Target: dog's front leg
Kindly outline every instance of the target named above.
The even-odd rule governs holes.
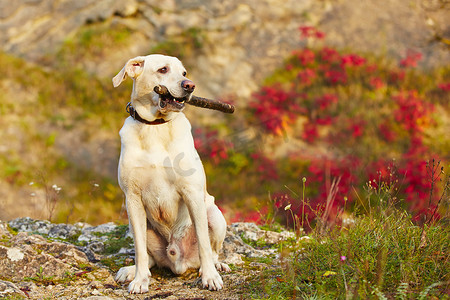
[[[203,287],[205,287],[211,290],[219,290],[223,288],[223,282],[221,277],[215,268],[212,250],[209,236],[207,214],[205,202],[205,194],[202,192],[194,192],[190,191],[184,195],[185,202],[187,206],[192,220],[194,224],[198,243],[201,268],[200,266]]]
[[[135,259],[136,271],[134,280],[129,284],[128,291],[131,293],[144,293],[148,291],[150,271],[148,267],[149,259],[147,251],[147,222],[145,209],[142,203],[140,196],[136,195],[127,195],[126,199],[127,205],[127,211],[131,228],[132,229],[135,247]]]

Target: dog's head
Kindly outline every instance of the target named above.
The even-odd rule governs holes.
[[[147,107],[150,103],[149,110],[143,113],[148,116],[150,114],[156,118],[163,116],[170,119],[170,115],[184,110],[185,102],[190,98],[195,86],[193,82],[186,78],[186,70],[180,60],[174,57],[167,56],[156,54],[136,57],[129,60],[118,74],[112,79],[114,87],[118,86],[128,77],[133,78],[133,89],[131,97],[132,103],[141,115],[142,109],[141,107],[140,112],[137,106],[141,105]],[[155,86],[165,86],[169,93],[161,96],[154,92]]]

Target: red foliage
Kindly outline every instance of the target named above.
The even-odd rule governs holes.
[[[366,63],[366,59],[358,55],[354,54],[348,54],[350,55],[345,55],[341,57],[341,64],[343,67],[348,66],[350,67],[355,66],[361,66]]]
[[[423,146],[419,146],[411,144],[410,148],[404,156],[404,163],[399,167],[399,174],[405,177],[402,185],[404,188],[404,192],[406,196],[406,201],[409,203],[411,211],[418,212],[424,209],[428,206],[428,202],[430,195],[430,190],[431,186],[430,177],[427,166],[427,148]],[[437,197],[436,190],[433,196]]]
[[[334,123],[335,121],[335,119],[330,116],[326,116],[321,118],[319,117],[315,119],[315,123],[319,125],[330,125]]]
[[[273,134],[280,134],[302,114],[307,117],[300,137],[308,143],[314,143],[319,137],[319,131],[327,136],[320,137],[331,146],[344,151],[332,151],[338,158],[317,159],[303,158],[311,163],[308,169],[309,200],[313,210],[325,204],[333,178],[341,178],[338,187],[338,192],[332,208],[334,215],[343,205],[345,196],[351,204],[352,185],[357,189],[360,184],[371,180],[373,186],[377,187],[380,180],[385,181],[392,180],[388,162],[382,159],[371,163],[370,159],[388,153],[400,153],[398,176],[405,176],[398,198],[405,197],[412,211],[419,212],[426,209],[430,186],[428,182],[424,155],[429,152],[424,146],[424,130],[432,121],[430,114],[434,108],[432,104],[424,100],[416,90],[402,90],[410,85],[410,80],[404,82],[407,74],[414,78],[414,73],[404,68],[416,67],[422,57],[421,53],[409,51],[406,58],[400,60],[400,66],[389,69],[384,65],[368,64],[366,58],[357,54],[345,54],[329,47],[323,47],[317,50],[306,48],[293,52],[293,56],[285,67],[290,77],[296,71],[294,82],[280,86],[266,86],[254,95],[254,99],[249,105],[265,130]],[[282,174],[274,161],[259,153],[250,155],[255,162],[254,167],[262,182],[272,182]],[[275,207],[280,208],[292,203],[291,209],[297,214],[299,207],[299,201],[290,200],[285,194],[275,195]],[[313,27],[304,26],[299,28],[302,38],[323,38],[322,33]],[[375,132],[374,151],[369,153],[360,153],[359,149],[369,149],[371,145],[370,135],[372,131],[365,125],[367,116],[374,122]],[[450,82],[436,84],[440,90],[439,94],[450,91]],[[382,139],[387,143],[396,142],[391,152],[385,143],[377,143]],[[344,155],[354,147],[356,157]],[[380,104],[380,112],[374,110],[374,104]],[[365,146],[358,149],[356,143],[361,143]],[[372,90],[386,89],[375,94]],[[364,112],[369,109],[373,109],[369,115]],[[378,149],[378,144],[387,149]],[[392,103],[388,101],[391,94]],[[427,93],[422,88],[421,93]],[[308,213],[313,213],[307,208]]]
[[[361,121],[352,121],[350,124],[350,130],[353,138],[357,138],[363,135],[363,133],[365,122]]]
[[[318,137],[319,136],[317,126],[316,124],[309,122],[307,122],[304,126],[302,135],[302,139],[303,139],[310,143],[314,142]]]
[[[294,56],[298,59],[301,64],[301,65],[306,66],[313,64],[315,61],[315,53],[311,50],[307,48],[306,49],[295,51],[293,53]]]
[[[423,125],[427,120],[426,119],[428,115],[433,109],[433,105],[430,103],[424,102],[418,95],[417,91],[407,91],[394,96],[393,95],[393,99],[396,103],[398,107],[394,112],[394,116],[396,121],[400,122],[405,129],[413,134],[422,131]]]
[[[308,169],[310,174],[308,177],[308,182],[313,182],[319,184],[318,192],[317,196],[312,198],[313,210],[317,205],[325,203],[330,189],[333,178],[340,178],[337,195],[333,203],[333,209],[336,214],[338,207],[343,207],[345,201],[345,197],[351,201],[351,187],[358,184],[357,178],[354,171],[360,166],[360,160],[355,157],[348,157],[341,160],[333,160],[325,159],[312,161],[312,162]]]
[[[370,74],[373,73],[378,70],[378,65],[374,64],[369,64],[371,65],[367,65],[365,69],[366,72]]]
[[[369,83],[373,89],[377,90],[382,88],[385,87],[385,83],[383,82],[381,78],[377,77],[372,77]]]
[[[299,29],[301,34],[301,38],[311,38],[324,39],[326,34],[318,30],[314,27],[310,26],[300,26]]]
[[[314,80],[317,76],[314,70],[312,69],[307,68],[302,70],[297,74],[297,76],[302,84],[306,86],[308,86],[312,84]]]
[[[446,82],[448,83],[444,83],[438,84],[438,87],[442,90],[446,92],[449,92],[450,90],[450,82]]]
[[[260,177],[260,181],[264,182],[276,180],[279,178],[275,162],[264,155],[265,154],[259,153],[253,153],[252,155],[251,153],[251,157],[255,162],[255,169]]]
[[[404,70],[394,70],[396,71],[391,71],[389,74],[389,81],[392,83],[397,83],[402,82],[405,78],[406,74]]]
[[[333,69],[325,71],[325,77],[330,83],[335,84],[343,84],[347,83],[347,75],[345,71],[346,70],[338,69]]]
[[[341,62],[341,57],[339,53],[339,52],[332,48],[324,47],[319,52],[319,53],[321,60],[330,64],[338,63]]]
[[[385,122],[381,124],[380,124],[378,128],[379,131],[381,135],[384,139],[385,141],[390,142],[394,141],[396,139],[396,135],[395,134],[390,127],[391,126],[387,123]]]
[[[338,102],[338,98],[337,95],[333,94],[325,94],[320,97],[316,98],[316,103],[320,104],[319,105],[319,109],[323,110],[327,108],[331,105]]]
[[[292,92],[287,92],[277,87],[271,86],[273,87],[264,87],[252,96],[257,99],[249,103],[249,107],[253,110],[256,116],[267,131],[273,134],[281,134],[286,127],[294,122],[298,118],[298,113],[302,111],[299,106],[295,101],[296,94]]]
[[[422,58],[422,54],[419,52],[409,50],[406,57],[400,61],[400,66],[407,68],[408,67],[415,67],[417,66],[417,62],[421,60]]]
[[[218,164],[222,161],[228,159],[228,152],[232,147],[231,142],[223,140],[218,137],[218,132],[214,130],[212,131],[207,131],[203,129],[199,128],[195,130],[194,137],[194,144],[198,152],[203,156],[209,159],[211,159],[214,164]]]
[[[231,219],[230,221],[231,223],[240,222],[251,222],[257,224],[262,224],[261,216],[264,212],[260,212],[252,210],[252,211],[243,212],[239,211],[237,211]],[[264,210],[267,211],[267,208]]]
[[[288,205],[294,203],[298,201],[295,199],[290,198],[288,194],[287,193],[277,192],[272,195],[272,200],[273,198],[275,208],[278,209],[282,208],[283,209]]]
[[[381,182],[388,186],[395,185],[395,180],[397,180],[396,173],[395,175],[394,165],[390,162],[384,159],[379,159],[379,160],[368,163],[370,164],[366,168],[368,175],[367,181],[369,182],[371,187],[378,189]]]

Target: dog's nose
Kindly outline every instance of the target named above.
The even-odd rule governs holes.
[[[193,92],[195,88],[195,84],[190,80],[183,80],[181,83],[181,87],[186,91],[190,93],[192,93]]]

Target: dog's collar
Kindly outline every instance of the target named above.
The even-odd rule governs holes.
[[[130,115],[135,120],[148,125],[157,125],[166,123],[169,122],[161,118],[156,119],[152,121],[149,121],[145,119],[143,119],[133,107],[131,104],[131,102],[129,102],[126,107],[126,110]]]

